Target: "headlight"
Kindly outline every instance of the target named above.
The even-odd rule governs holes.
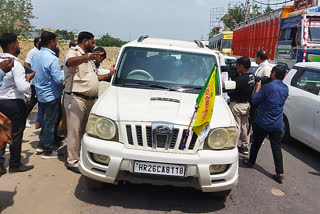
[[[99,116],[92,114],[89,115],[87,126],[87,133],[91,136],[100,138],[108,140],[110,140],[116,137],[117,129],[115,122],[107,118]]]
[[[211,149],[218,150],[224,149],[233,148],[236,146],[237,142],[237,132],[235,127],[230,127],[232,128],[219,128],[212,130],[207,139],[207,144]]]

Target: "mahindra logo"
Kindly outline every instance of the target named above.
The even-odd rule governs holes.
[[[160,126],[156,127],[155,132],[156,130],[156,134],[167,134],[172,130],[167,126]]]

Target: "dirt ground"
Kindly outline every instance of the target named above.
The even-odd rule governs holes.
[[[74,173],[66,169],[64,165],[66,158],[66,146],[62,146],[60,150],[65,154],[61,159],[42,160],[41,155],[37,155],[35,150],[39,137],[40,129],[35,129],[34,126],[36,117],[37,105],[29,117],[32,127],[25,129],[23,140],[22,153],[22,162],[35,165],[35,169],[24,173],[8,174],[8,173],[0,177],[0,213],[6,214],[7,213],[18,214],[31,213],[35,214],[40,213],[54,214],[65,213],[80,213],[89,205],[79,200],[75,197],[75,190],[79,184],[80,175]],[[108,69],[115,62],[120,48],[116,47],[104,47],[107,52],[107,58],[99,68]],[[21,52],[18,57],[22,65],[28,51],[33,48],[33,42],[24,41],[20,41]],[[62,65],[64,55],[68,49],[68,45],[63,45],[59,44],[60,52],[60,62]],[[106,82],[100,82],[100,88],[104,90],[110,84]],[[8,166],[9,153],[7,151],[5,167]],[[2,52],[1,47],[0,52]]]
[[[107,59],[103,61],[103,62],[100,67],[101,68],[105,69],[109,69],[113,63],[115,63],[117,57],[120,49],[119,47],[104,47],[107,53]],[[23,64],[27,54],[29,50],[33,48],[34,46],[33,42],[27,41],[19,41],[20,45],[21,51],[20,55],[18,57],[20,62]],[[60,64],[63,65],[63,58],[67,50],[69,49],[68,44],[59,44],[60,54],[59,61],[60,59]],[[2,52],[2,50],[0,47],[0,52]]]

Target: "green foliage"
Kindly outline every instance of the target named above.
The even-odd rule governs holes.
[[[209,38],[211,38],[215,35],[219,33],[217,29],[215,28],[214,27],[208,35],[209,35]]]
[[[115,47],[120,47],[125,44],[127,43],[127,42],[119,40],[119,39],[111,37],[109,34],[105,34],[107,35],[104,35],[100,38],[95,40],[97,46],[103,46],[112,47],[117,46]]]
[[[55,32],[57,34],[62,36],[61,40],[62,39],[67,40],[74,40],[74,33],[72,31],[62,30],[57,29]]]
[[[232,30],[234,30],[235,26],[245,20],[245,4],[241,4],[239,5],[229,9],[227,14],[222,17],[221,19],[226,26]],[[268,5],[267,9],[264,11],[261,10],[263,9],[256,4],[250,8],[250,11],[248,17],[249,19],[252,18],[262,15],[262,13],[271,12],[272,10]]]
[[[273,9],[268,5],[264,12],[265,13],[269,13],[273,11]]]
[[[33,7],[31,1],[32,0],[0,0],[0,34],[6,33],[8,32],[15,33],[18,35],[31,31],[33,28],[33,26],[31,26],[30,20],[36,18],[32,15],[32,11]]]

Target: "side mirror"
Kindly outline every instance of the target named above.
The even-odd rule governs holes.
[[[223,84],[223,89],[228,92],[228,91],[233,90],[236,88],[236,82],[234,81],[224,81]]]

